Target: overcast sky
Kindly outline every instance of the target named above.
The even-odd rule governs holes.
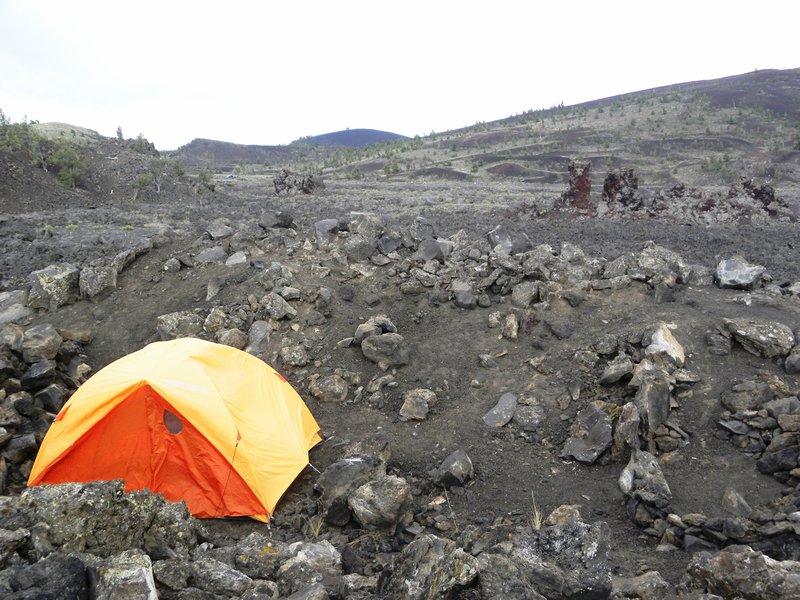
[[[173,149],[199,137],[249,144],[286,144],[297,138],[349,128],[383,129],[410,136],[461,127],[561,103],[570,104],[673,83],[721,77],[760,69],[800,67],[800,2],[789,0],[749,2],[700,0],[663,2],[575,0],[570,2],[494,1],[291,1],[279,2],[140,0],[133,2],[65,0],[0,0],[0,108],[13,120],[59,121],[86,127],[112,137],[119,125],[127,138],[141,133],[162,150]]]

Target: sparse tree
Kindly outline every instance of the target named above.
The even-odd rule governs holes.
[[[116,130],[116,136],[117,140],[121,142],[124,141],[123,131],[122,130],[121,126],[118,126]]]

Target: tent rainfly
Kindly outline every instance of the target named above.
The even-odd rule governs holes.
[[[122,479],[127,491],[149,489],[174,502],[185,501],[191,513],[198,517],[247,516],[267,522],[281,496],[308,463],[308,451],[321,440],[318,424],[299,395],[280,374],[256,357],[230,347],[192,338],[153,343],[108,365],[86,381],[61,409],[42,443],[29,477],[28,485]]]

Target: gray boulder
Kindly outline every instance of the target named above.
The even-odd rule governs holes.
[[[569,436],[564,445],[560,454],[561,458],[573,458],[578,461],[590,464],[594,462],[612,445],[612,421],[611,417],[604,407],[605,403],[596,400],[579,412],[569,431]]]
[[[493,250],[499,251],[507,254],[511,254],[513,247],[513,241],[506,228],[502,225],[498,225],[487,234],[488,240]]]
[[[666,600],[677,597],[671,585],[656,571],[647,571],[641,575],[632,577],[614,577],[612,580],[612,592],[611,597],[616,599],[633,598],[645,600]]]
[[[194,258],[195,262],[200,265],[224,261],[227,257],[227,254],[225,250],[222,246],[213,246],[213,247],[202,249]]]
[[[528,307],[533,303],[537,301],[539,293],[539,282],[535,281],[523,281],[516,285],[512,289],[511,298],[513,306],[523,309]]]
[[[385,333],[396,333],[397,329],[393,322],[385,315],[376,315],[369,318],[366,322],[359,325],[354,333],[353,343],[357,345],[361,344],[365,338],[374,335],[379,335]]]
[[[476,307],[478,303],[477,297],[470,282],[465,280],[454,280],[451,284],[451,292],[455,306],[460,308],[471,309]]]
[[[248,339],[245,351],[256,356],[262,356],[268,351],[270,340],[270,336],[272,329],[268,322],[263,320],[256,320],[251,325],[248,331]]]
[[[225,223],[214,221],[209,224],[206,228],[206,231],[212,240],[218,240],[230,237],[234,234],[234,229]]]
[[[323,249],[327,248],[336,238],[339,228],[339,223],[337,219],[323,219],[314,224],[313,229],[316,243],[318,248]]]
[[[768,358],[788,355],[795,344],[795,338],[791,329],[784,324],[772,321],[760,321],[745,319],[725,319],[724,322],[734,339],[740,343],[745,350],[757,356]]]
[[[448,488],[457,485],[462,485],[474,477],[474,468],[471,460],[464,450],[458,449],[446,457],[435,471],[433,475],[433,480],[435,484]]]
[[[667,375],[659,369],[646,370],[642,375],[640,383],[634,402],[637,407],[644,426],[648,431],[653,432],[669,420],[671,393]]]
[[[730,258],[722,260],[717,264],[715,272],[715,280],[718,286],[722,288],[731,288],[736,289],[751,290],[761,286],[763,277],[766,271],[765,267],[750,263],[741,256],[736,255]]]
[[[491,409],[482,417],[485,424],[491,427],[501,427],[507,424],[514,416],[517,406],[517,396],[509,392],[502,394],[495,406]]]
[[[609,362],[598,380],[600,384],[609,385],[617,382],[624,377],[632,374],[633,370],[633,363],[629,356],[624,353],[620,353]]]
[[[90,590],[86,565],[78,556],[55,552],[30,565],[17,565],[11,566],[0,572],[0,587],[4,597],[23,600],[68,598],[83,599],[89,598]]]
[[[98,299],[109,294],[115,290],[117,285],[117,270],[111,266],[106,267],[86,267],[81,270],[79,278],[79,292],[82,297],[90,299]]]
[[[278,320],[285,318],[294,318],[297,314],[297,310],[292,307],[282,296],[274,292],[270,292],[260,299],[260,310],[267,314],[271,319]]]
[[[282,597],[297,593],[299,598],[305,598],[309,596],[301,595],[308,593],[308,589],[313,586],[321,585],[328,589],[334,597],[341,597],[344,587],[341,554],[327,539],[316,543],[308,542],[295,542],[289,546],[290,558],[283,563],[279,569],[277,576],[278,589]],[[314,598],[319,596],[310,596]]]
[[[33,311],[26,305],[28,301],[28,293],[24,290],[13,290],[9,291],[0,292],[0,328],[9,323],[22,323],[26,321],[28,317],[32,315]]]
[[[192,562],[191,569],[194,586],[205,591],[215,594],[229,596],[233,595],[242,596],[253,584],[252,579],[224,562],[208,557],[202,557]]]
[[[21,341],[21,350],[26,363],[31,364],[44,360],[50,360],[55,358],[63,340],[56,330],[54,326],[48,323],[43,323],[25,329]]]
[[[427,416],[430,406],[436,403],[437,399],[436,394],[431,390],[423,388],[417,388],[407,391],[403,396],[403,404],[399,410],[400,419],[405,421],[412,420],[424,420]]]
[[[325,520],[332,525],[343,526],[351,519],[351,512],[347,502],[348,497],[357,489],[368,482],[386,474],[386,463],[381,457],[364,454],[357,454],[340,459],[328,466],[318,478],[315,487],[321,494],[321,500],[326,511]]]
[[[800,598],[800,562],[775,560],[747,546],[730,546],[719,552],[700,552],[693,557],[686,568],[685,587],[692,591],[716,594],[725,598],[740,598],[748,600],[782,600],[790,598]]]
[[[66,552],[87,552],[102,558],[116,555],[130,548],[141,548],[152,557],[170,556],[188,558],[190,551],[197,543],[189,514],[185,505],[168,502],[161,496],[146,491],[125,493],[123,481],[117,480],[108,482],[74,483],[30,487],[23,492],[10,514],[4,515],[7,527],[32,527],[38,523],[47,523],[47,528],[34,544],[34,552],[46,554],[56,549]]]
[[[310,393],[316,398],[324,402],[343,402],[347,397],[349,386],[346,380],[337,374],[326,375],[315,379],[310,383],[309,388]]]
[[[348,498],[348,504],[352,511],[355,519],[362,527],[373,530],[378,529],[386,529],[393,530],[400,521],[411,504],[411,487],[405,479],[391,475],[384,475],[361,486]]]
[[[73,265],[67,263],[58,265],[51,265],[43,269],[32,272],[29,276],[30,291],[28,297],[28,305],[32,308],[40,308],[54,310],[72,301],[76,298],[78,290],[79,270]]]
[[[405,365],[409,363],[410,352],[403,337],[396,333],[386,333],[378,335],[372,335],[364,339],[361,344],[361,349],[364,356],[369,360],[377,364],[382,370],[386,370],[392,367]]]
[[[204,320],[198,314],[192,311],[180,311],[158,316],[157,321],[156,328],[161,340],[168,340],[187,337],[198,337],[203,330]]]
[[[112,600],[118,598],[138,598],[144,600],[158,600],[158,595],[156,589],[150,557],[140,549],[133,548],[107,559],[97,569],[97,579],[93,587],[93,598],[100,600]]]
[[[389,581],[387,588],[388,597],[412,600],[435,600],[453,597],[458,590],[470,586],[478,576],[478,560],[457,547],[454,542],[428,534],[424,534],[418,537],[404,548]]]
[[[669,512],[672,496],[669,487],[656,458],[648,452],[636,449],[632,453],[629,462],[620,475],[618,483],[621,490],[625,496],[629,498],[628,507],[629,516],[634,518],[638,504],[644,504],[646,509],[650,508],[662,513]]]

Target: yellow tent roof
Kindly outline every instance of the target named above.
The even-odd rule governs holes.
[[[273,512],[279,498],[308,463],[308,450],[321,440],[318,426],[302,399],[286,380],[265,362],[237,349],[193,338],[154,343],[107,366],[85,382],[65,404],[44,439],[29,478],[29,484],[124,478],[127,489],[152,489],[173,501],[184,499],[192,513],[199,516],[245,515],[264,520]]]

